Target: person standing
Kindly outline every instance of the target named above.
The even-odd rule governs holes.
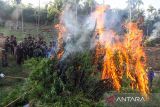
[[[17,44],[16,53],[16,61],[18,65],[21,65],[23,61],[23,49],[22,44],[21,42],[18,46]]]
[[[5,47],[4,47],[6,52],[10,51],[9,50],[10,45],[9,42],[9,38],[8,35],[5,41]]]
[[[154,76],[154,72],[152,68],[153,67],[149,67],[148,71],[149,69],[148,74],[149,87],[151,89],[152,88],[152,84]]]
[[[28,46],[27,42],[28,44],[27,38],[24,38],[24,41],[22,42],[23,50],[23,54],[24,60],[27,60],[28,54],[28,49],[27,44]]]
[[[17,40],[15,36],[13,39],[13,44],[14,52],[13,52],[15,56],[15,54],[17,44]]]
[[[15,54],[14,53],[14,35],[11,35],[10,40],[10,47],[11,55]]]
[[[7,67],[8,65],[8,60],[6,51],[3,49],[2,50],[2,67]]]
[[[28,54],[29,58],[32,58],[33,56],[34,47],[34,43],[32,37],[30,35],[28,38]]]

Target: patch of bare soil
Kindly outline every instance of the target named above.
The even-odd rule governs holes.
[[[147,58],[147,66],[151,67],[155,70],[159,71],[160,69],[160,45],[158,45],[154,47],[145,47],[146,54]]]

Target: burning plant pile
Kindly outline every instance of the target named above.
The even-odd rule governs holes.
[[[130,79],[130,84],[133,89],[138,89],[143,95],[147,96],[149,91],[148,88],[148,82],[147,75],[145,69],[145,65],[146,59],[141,42],[142,42],[142,31],[138,29],[137,25],[134,23],[130,23],[126,26],[128,29],[128,33],[126,33],[122,41],[117,36],[117,39],[115,34],[113,38],[115,43],[105,43],[105,53],[103,66],[102,79],[108,78],[112,78],[114,86],[114,88],[119,92],[122,84],[121,82],[124,74],[125,75]]]
[[[63,48],[63,54],[62,52],[58,53],[58,56],[61,56],[61,60],[65,59],[68,55],[71,55],[76,52],[82,52],[85,50],[93,50],[95,47],[95,64],[99,64],[97,62],[103,58],[102,67],[102,73],[101,80],[110,79],[113,81],[113,86],[115,90],[120,91],[121,89],[122,81],[124,74],[129,80],[130,78],[130,86],[134,89],[138,89],[142,95],[147,96],[149,92],[148,85],[148,81],[146,72],[145,68],[146,58],[143,48],[142,41],[143,34],[142,30],[139,29],[137,24],[132,22],[128,22],[125,26],[126,31],[123,36],[119,36],[114,30],[106,28],[105,24],[107,20],[105,20],[105,12],[109,7],[104,5],[102,6],[100,5],[95,8],[95,12],[94,10],[89,16],[85,17],[83,21],[79,21],[78,17],[77,17],[72,8],[72,6],[67,6],[67,9],[64,10],[61,16],[59,25],[61,29],[59,29],[58,38],[58,45],[62,46]],[[65,43],[64,47],[61,45],[63,41],[64,45]],[[59,51],[62,51],[61,49],[60,47]]]

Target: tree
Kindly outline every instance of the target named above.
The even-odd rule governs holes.
[[[151,4],[147,10],[149,14],[148,21],[149,19],[147,26],[147,35],[149,35],[151,33],[149,29],[150,26],[150,29],[153,24],[152,22],[153,18],[152,14],[154,14],[152,13],[156,10]]]
[[[141,0],[137,0],[137,7],[139,11],[141,5],[143,5],[143,1]]]
[[[21,3],[21,0],[15,0],[15,1],[17,5]]]
[[[90,10],[92,11],[95,3],[94,4],[94,0],[84,0],[86,1],[82,0],[56,0],[49,2],[47,6],[46,6],[47,8],[49,21],[50,20],[54,21],[52,22],[57,22],[56,18],[57,20],[60,13],[61,13],[64,7],[67,3],[73,4],[77,8],[81,7],[83,4],[83,11],[85,15],[85,13],[89,13],[89,9]]]
[[[158,9],[158,13],[160,16],[160,9]]]
[[[147,10],[150,15],[155,11],[157,10],[155,9],[151,4]]]
[[[34,17],[35,9],[31,7],[28,7],[27,5],[27,7],[23,9],[23,13],[24,19],[25,22],[29,22],[34,23],[35,21],[35,15]]]
[[[143,6],[143,1],[141,0],[127,0],[127,4],[128,6],[126,7],[133,9],[131,10],[139,9],[142,4]]]
[[[19,5],[21,4],[21,0],[14,0],[14,2],[15,2],[18,9],[19,11]],[[17,27],[16,27],[18,30],[19,26],[19,16],[17,19]],[[21,15],[22,23],[22,32],[23,30],[23,15],[22,17]],[[22,15],[22,10],[21,8],[21,13],[20,14]]]
[[[14,5],[12,6],[9,5],[9,3],[5,2],[2,0],[0,0],[0,21],[1,19],[0,25],[4,26],[5,22],[5,20],[9,20],[11,17],[11,15],[15,9],[15,6]]]
[[[127,0],[127,4],[128,6],[127,7],[129,11],[130,16],[130,20],[137,20],[138,19],[140,14],[142,13],[142,9],[140,9],[140,6],[143,5],[143,1],[141,0]]]

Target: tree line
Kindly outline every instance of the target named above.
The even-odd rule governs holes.
[[[80,10],[78,10],[78,14],[83,14],[85,15],[91,13],[95,8],[97,3],[93,0],[50,0],[51,1],[47,4],[46,4],[44,8],[36,8],[31,4],[29,4],[25,5],[21,3],[21,0],[12,0],[12,3],[5,2],[2,0],[0,0],[0,23],[4,22],[7,20],[11,20],[12,18],[11,16],[12,14],[18,7],[23,9],[22,14],[19,18],[19,20],[23,17],[23,21],[26,22],[33,23],[37,23],[38,19],[41,25],[48,24],[54,24],[59,22],[59,16],[62,11],[64,7],[67,3],[70,3],[77,6],[77,8],[84,8]],[[154,29],[154,25],[155,23],[160,21],[160,9],[155,9],[151,4],[146,11],[142,7],[144,4],[142,0],[128,0],[127,3],[128,4],[126,8],[122,10],[120,9],[110,9],[110,11],[114,12],[117,14],[123,14],[124,17],[125,15],[125,20],[129,20],[139,22],[141,27],[144,31],[145,36],[146,35],[150,35],[151,34],[153,29]],[[123,20],[121,23],[123,23],[124,19]],[[41,17],[40,18],[40,19],[37,18]]]
[[[40,15],[40,24],[44,24],[48,22],[46,21],[50,22],[53,20],[49,20],[47,11],[47,8],[41,8],[39,11],[39,8],[32,7],[34,6],[31,4],[23,5],[25,4],[15,2],[9,3],[10,2],[5,2],[2,0],[0,0],[0,22],[1,26],[6,22],[4,21],[11,20],[21,20],[23,15],[23,20],[24,22],[33,23],[37,23],[38,18]],[[18,16],[19,14],[18,19],[13,18],[12,16],[17,14]],[[17,10],[18,13],[16,13]],[[15,11],[16,14],[14,14]]]

